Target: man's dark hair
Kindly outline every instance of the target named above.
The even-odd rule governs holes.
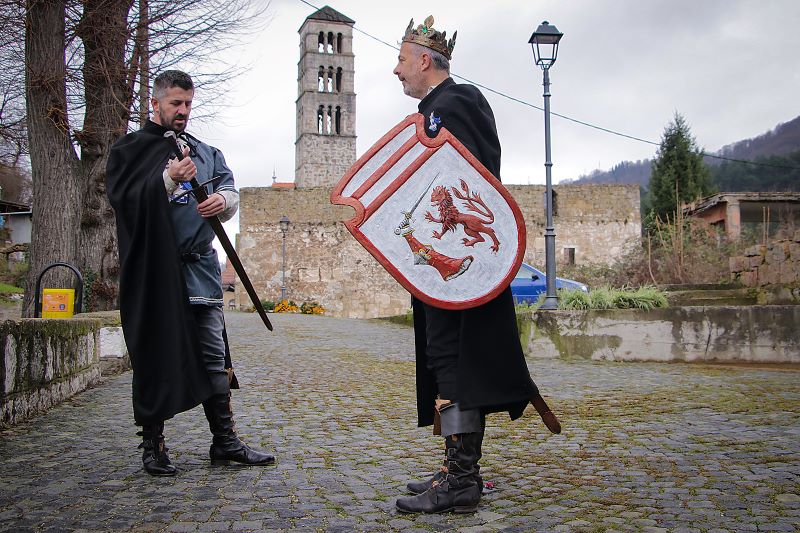
[[[167,90],[173,87],[179,87],[185,90],[194,90],[194,85],[192,79],[187,73],[177,70],[167,70],[158,75],[154,80],[153,89],[153,98],[159,100],[164,97]]]

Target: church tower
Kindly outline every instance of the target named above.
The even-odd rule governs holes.
[[[326,5],[308,17],[299,30],[300,38],[300,59],[298,65],[298,97],[296,103],[296,144],[295,181],[296,187],[301,188],[334,185],[356,160],[356,136],[355,129],[356,117],[354,83],[354,55],[352,49],[352,32],[353,20]]]

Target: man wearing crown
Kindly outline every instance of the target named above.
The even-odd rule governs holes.
[[[420,427],[431,425],[445,438],[444,466],[429,479],[409,483],[406,488],[416,496],[399,498],[396,503],[398,511],[409,513],[475,512],[484,486],[479,470],[486,414],[506,411],[512,419],[518,419],[529,402],[533,403],[549,429],[555,433],[560,432],[560,424],[543,400],[529,374],[520,342],[511,290],[507,288],[493,300],[472,309],[447,311],[413,299],[416,353],[418,421]],[[417,109],[425,118],[425,129],[429,137],[436,137],[443,127],[452,133],[495,177],[500,178],[500,146],[492,110],[480,91],[472,85],[455,83],[448,73],[457,32],[448,40],[445,33],[433,28],[433,17],[428,17],[424,23],[415,27],[412,20],[405,32],[394,73],[401,81],[405,95],[421,100]]]

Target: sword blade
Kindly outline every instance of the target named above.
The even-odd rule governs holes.
[[[430,182],[416,202],[409,212],[408,211],[409,216],[412,215],[418,206],[427,194],[433,184],[440,174],[437,171],[437,173]]]

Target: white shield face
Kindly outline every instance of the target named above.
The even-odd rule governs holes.
[[[358,241],[414,296],[434,306],[449,309],[465,309],[479,305],[493,298],[507,286],[521,263],[524,252],[525,226],[518,206],[506,189],[445,128],[432,140],[425,135],[423,115],[416,114],[408,117],[394,128],[360,158],[330,194],[332,203],[353,206],[357,215],[345,224]]]

